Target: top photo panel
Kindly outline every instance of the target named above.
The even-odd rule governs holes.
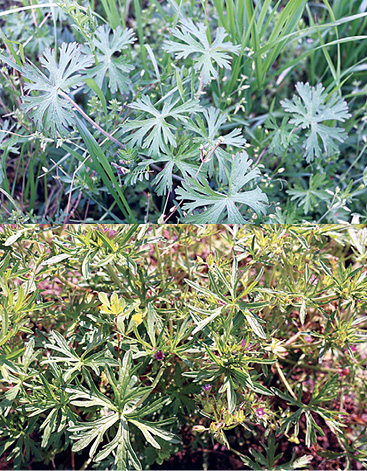
[[[367,223],[367,0],[169,0],[0,0],[0,223],[167,223],[171,224],[260,223]]]

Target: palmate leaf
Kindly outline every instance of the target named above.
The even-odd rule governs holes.
[[[176,130],[175,126],[166,120],[173,119],[185,124],[188,122],[188,114],[202,111],[202,107],[199,104],[198,100],[189,100],[181,105],[176,106],[179,100],[173,102],[168,100],[164,103],[162,110],[160,111],[152,104],[149,96],[144,96],[127,106],[132,109],[148,114],[151,118],[132,120],[126,123],[123,127],[124,131],[134,131],[124,139],[132,146],[138,145],[144,149],[150,155],[156,155],[162,152],[167,153],[169,146],[177,147],[176,138],[172,131]]]
[[[177,59],[185,58],[194,53],[194,69],[200,73],[200,76],[204,84],[208,84],[212,79],[216,79],[218,75],[217,71],[214,67],[215,64],[222,68],[230,69],[230,65],[231,57],[229,53],[239,55],[240,51],[240,46],[235,46],[230,41],[224,42],[228,34],[224,27],[219,27],[216,31],[216,38],[211,44],[208,40],[207,33],[207,27],[202,22],[195,25],[191,19],[182,19],[180,27],[175,28],[172,32],[173,36],[182,42],[178,42],[171,40],[166,40],[163,45],[163,49],[169,53],[174,53]]]
[[[338,421],[339,410],[326,410],[318,405],[322,402],[329,402],[336,398],[338,394],[338,373],[332,377],[319,389],[316,387],[313,392],[311,399],[307,405],[303,404],[302,399],[302,386],[300,387],[297,399],[293,398],[274,387],[270,388],[273,392],[291,405],[297,407],[296,411],[281,419],[281,423],[280,432],[288,433],[291,426],[295,425],[295,436],[298,436],[299,430],[299,423],[302,415],[305,414],[306,424],[306,434],[305,441],[307,448],[317,441],[317,431],[321,436],[325,436],[323,430],[316,422],[311,413],[317,414],[326,421],[330,429],[335,433],[341,433],[341,427],[346,426]]]
[[[46,23],[42,26],[36,26],[33,22],[32,16],[27,12],[21,11],[23,12],[14,13],[8,17],[4,26],[4,30],[6,37],[10,38],[14,41],[17,40],[22,44],[26,43],[28,51],[33,53],[40,54],[53,43],[53,38],[50,34],[49,28]]]
[[[98,445],[102,442],[104,434],[119,420],[119,414],[116,412],[111,415],[108,415],[94,421],[86,422],[77,422],[76,425],[69,427],[69,431],[73,433],[72,439],[79,439],[73,446],[73,451],[76,452],[80,451],[85,448],[94,440],[94,442],[90,450],[90,455],[91,457],[95,455]]]
[[[99,87],[102,88],[104,77],[109,76],[108,89],[114,94],[118,89],[122,94],[126,94],[129,90],[128,86],[130,82],[128,75],[130,71],[135,67],[127,62],[125,57],[118,54],[123,50],[128,48],[129,44],[133,43],[135,39],[133,29],[127,29],[123,30],[119,25],[113,32],[106,24],[96,29],[93,40],[96,50],[98,65],[89,70],[88,75],[94,78]]]
[[[96,374],[100,374],[100,367],[105,366],[106,364],[114,366],[118,364],[116,360],[112,358],[107,358],[105,350],[93,353],[92,354],[93,349],[105,340],[101,335],[93,342],[89,344],[83,354],[80,357],[73,348],[68,346],[65,338],[58,331],[51,331],[51,337],[55,343],[46,344],[47,348],[57,351],[63,354],[65,356],[53,356],[43,361],[41,364],[67,363],[69,367],[62,377],[66,383],[73,375],[78,373],[86,367],[90,367]]]
[[[252,180],[256,179],[261,175],[258,167],[248,171],[252,163],[247,154],[244,152],[233,157],[231,173],[229,176],[229,187],[227,193],[221,193],[212,189],[207,181],[203,179],[199,181],[193,178],[188,178],[183,182],[183,186],[176,189],[178,199],[184,200],[183,209],[189,211],[189,215],[186,219],[187,222],[192,222],[200,224],[215,223],[219,223],[224,220],[229,223],[237,223],[242,224],[246,222],[239,209],[235,204],[246,205],[253,209],[257,213],[266,213],[265,205],[268,201],[267,197],[259,187],[252,190],[241,192],[242,187]],[[195,213],[196,210],[204,210],[199,213]]]
[[[213,310],[214,311],[208,310],[203,310],[199,308],[192,306],[188,306],[191,308],[195,311],[199,312],[199,313],[207,315],[208,313],[208,316],[198,322],[195,328],[191,334],[193,336],[202,331],[204,328],[218,317],[219,317],[222,312],[223,308],[223,306]],[[187,282],[190,280],[184,280]],[[195,317],[194,320],[195,322]]]
[[[205,121],[198,116],[197,115],[195,124],[192,120],[188,123],[187,128],[200,136],[200,137],[195,138],[195,142],[201,143],[214,148],[218,142],[218,136],[220,128],[227,120],[227,115],[214,107],[210,107],[202,112]],[[226,170],[230,169],[231,154],[220,147],[218,147],[214,152],[212,157],[208,163],[208,172],[211,177],[217,170],[219,181],[226,181]],[[241,129],[235,128],[230,133],[221,135],[221,146],[231,146],[243,151],[246,140],[242,135]]]
[[[156,422],[152,422],[140,419],[128,419],[128,421],[137,427],[143,434],[146,440],[154,447],[161,450],[161,445],[156,441],[155,436],[161,438],[166,441],[172,443],[177,443],[181,442],[174,437],[176,436],[160,427],[173,423],[177,419],[173,418],[167,419]]]
[[[327,201],[330,197],[326,190],[329,183],[327,176],[322,174],[315,174],[310,177],[308,185],[308,188],[304,188],[299,184],[295,184],[293,188],[287,191],[288,194],[291,195],[291,201],[295,200],[298,202],[298,206],[303,207],[305,214],[307,214],[314,209],[318,205],[320,201]],[[307,184],[302,180],[301,180],[302,184]]]
[[[122,416],[120,418],[118,431],[112,441],[109,443],[99,452],[95,458],[96,462],[102,461],[115,451],[115,457],[114,464],[116,465],[116,469],[128,469],[129,464],[133,466],[136,469],[141,469],[141,464],[131,444],[128,424],[125,418]]]
[[[23,406],[26,412],[30,412],[29,417],[37,416],[38,419],[46,414],[48,414],[40,426],[39,430],[43,432],[41,447],[56,446],[64,434],[63,441],[67,443],[69,440],[66,431],[68,424],[75,423],[77,419],[77,415],[69,408],[69,396],[62,388],[64,381],[62,376],[63,370],[57,365],[51,365],[49,371],[53,377],[48,377],[44,374],[40,373],[39,377],[42,383],[43,388],[35,388],[29,398],[29,403]]]
[[[320,145],[321,140],[325,156],[331,156],[338,152],[338,147],[335,141],[343,142],[347,136],[346,132],[342,128],[327,126],[321,123],[330,120],[343,122],[351,116],[348,112],[348,108],[347,103],[340,98],[337,94],[333,94],[328,101],[327,94],[322,84],[312,87],[307,83],[298,82],[295,87],[300,97],[294,96],[292,100],[287,99],[281,102],[282,107],[294,117],[288,122],[297,127],[308,130],[306,133],[306,139],[303,144],[305,160],[309,163],[323,154]]]
[[[159,196],[166,195],[167,191],[171,191],[173,184],[173,174],[176,169],[179,170],[184,178],[188,176],[194,177],[199,169],[199,165],[194,163],[197,158],[199,153],[196,145],[188,148],[188,144],[184,144],[177,149],[170,149],[167,153],[163,154],[163,153],[153,159],[145,162],[148,163],[164,163],[165,165],[162,171],[158,173],[152,182],[156,192]],[[199,173],[200,176],[202,174],[202,170]]]
[[[49,72],[45,74],[33,64],[29,64],[22,68],[22,75],[30,81],[25,84],[25,89],[29,91],[36,91],[42,93],[36,97],[30,95],[23,97],[23,103],[22,107],[29,115],[33,120],[38,129],[47,131],[54,136],[58,133],[62,136],[66,136],[68,132],[66,127],[74,124],[74,120],[70,103],[64,98],[59,95],[59,90],[67,93],[73,88],[80,84],[81,72],[94,63],[94,57],[81,54],[81,46],[75,43],[63,43],[60,48],[59,63],[56,62],[56,51],[47,48],[40,60],[43,67]]]
[[[270,140],[269,148],[269,152],[273,153],[277,156],[283,156],[287,151],[288,149],[298,142],[298,136],[293,132],[293,125],[289,124],[287,116],[283,117],[281,125],[279,126],[275,117],[270,114],[266,120],[265,123],[267,129],[270,130],[268,136]]]
[[[99,391],[88,371],[84,372],[88,388],[81,385],[73,387],[69,385],[63,389],[70,394],[70,404],[79,407],[103,407],[105,416],[89,422],[79,422],[71,424],[68,430],[74,434],[70,438],[76,441],[72,447],[75,452],[83,450],[93,442],[89,452],[90,457],[94,457],[100,444],[107,435],[113,439],[96,455],[96,461],[104,460],[112,454],[117,469],[141,469],[141,464],[133,449],[129,436],[129,422],[137,427],[143,434],[149,443],[158,449],[162,448],[154,438],[156,436],[172,443],[178,443],[177,436],[161,428],[173,422],[175,418],[154,422],[147,421],[145,417],[150,415],[160,410],[170,401],[167,397],[162,397],[151,403],[141,407],[142,402],[147,398],[152,389],[151,387],[135,387],[138,380],[134,373],[137,367],[132,367],[131,352],[127,352],[119,366],[117,378],[110,367],[106,366],[105,373],[113,393],[110,398]]]
[[[290,462],[284,463],[277,465],[275,464],[283,457],[283,453],[276,454],[277,446],[275,442],[275,437],[273,433],[270,433],[267,438],[267,444],[263,440],[261,444],[266,453],[262,453],[258,450],[251,449],[249,450],[255,460],[255,461],[244,455],[240,455],[241,460],[251,469],[256,470],[270,469],[273,470],[292,470],[305,468],[309,465],[313,458],[311,455],[304,455],[296,459],[295,460],[296,453],[294,452]]]
[[[17,422],[13,422],[6,419],[0,414],[0,433],[1,439],[0,454],[2,461],[6,460],[7,465],[11,461],[13,469],[22,469],[33,459],[39,462],[42,461],[43,456],[40,451],[33,438],[38,431],[38,417],[29,418],[20,415]],[[5,451],[7,456],[5,457],[4,456]]]

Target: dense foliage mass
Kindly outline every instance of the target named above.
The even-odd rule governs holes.
[[[359,226],[170,226],[109,226],[73,225],[56,227],[20,225],[2,227],[0,234],[0,375],[0,463],[3,468],[110,469],[188,468],[205,469],[361,469],[367,467],[367,318],[365,314],[367,305],[367,229]]]
[[[367,3],[363,0],[302,0],[174,1],[56,0],[52,2],[22,0],[0,13],[1,61],[0,90],[0,216],[3,222],[62,223],[78,221],[231,223],[258,222],[296,223],[304,220],[327,223],[349,221],[357,214],[364,223],[367,217],[366,92]]]

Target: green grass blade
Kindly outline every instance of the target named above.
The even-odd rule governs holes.
[[[102,91],[94,79],[90,78],[85,78],[84,81],[89,88],[96,93],[96,94],[100,100],[104,111],[106,123],[106,131],[108,131],[108,117],[107,104],[106,99]]]
[[[137,22],[138,36],[141,49],[143,66],[145,71],[147,72],[146,55],[146,50],[144,44],[144,38],[142,22],[141,9],[140,0],[134,0],[134,7],[136,20]]]
[[[276,46],[281,43],[294,41],[298,40],[315,32],[319,29],[325,29],[330,28],[344,24],[367,16],[367,12],[362,13],[343,18],[333,22],[322,25],[316,25],[312,27],[305,28],[305,29],[288,34],[271,42],[270,41],[265,45],[260,48],[254,55],[254,57],[264,54]]]
[[[115,2],[114,0],[102,0],[102,4],[104,9],[107,16],[108,21],[112,29],[114,29],[121,24],[120,16]]]
[[[126,218],[131,222],[137,222],[117,181],[110,164],[103,151],[82,121],[77,117],[75,116],[77,127],[92,159],[96,170],[113,197]]]
[[[359,36],[343,38],[336,40],[330,42],[316,47],[302,54],[295,59],[289,62],[284,66],[278,69],[272,74],[268,78],[269,81],[281,73],[284,70],[289,67],[292,67],[302,61],[308,56],[313,53],[313,52],[326,47],[353,41],[360,41],[367,40],[367,35],[363,36]]]

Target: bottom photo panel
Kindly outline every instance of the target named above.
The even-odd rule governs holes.
[[[367,229],[364,225],[79,225],[11,225],[0,225],[0,469],[121,470],[223,470],[252,469],[359,470],[367,468]]]

